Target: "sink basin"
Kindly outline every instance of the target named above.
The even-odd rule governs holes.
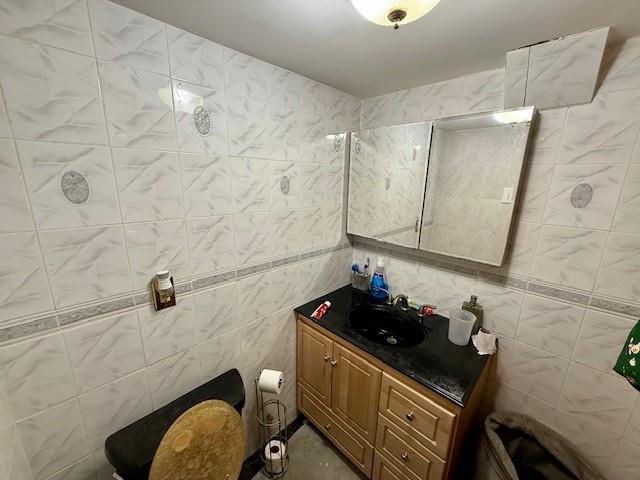
[[[364,305],[354,308],[349,314],[349,323],[351,327],[366,338],[382,345],[400,347],[411,347],[417,345],[426,339],[425,332],[421,324],[417,319],[412,318],[409,314],[395,308],[379,305]]]

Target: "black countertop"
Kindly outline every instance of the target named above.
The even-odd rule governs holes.
[[[439,315],[432,315],[425,317],[423,323],[427,336],[426,340],[414,347],[397,347],[378,344],[366,338],[349,326],[348,315],[355,306],[370,302],[367,294],[354,289],[348,285],[294,309],[296,313],[300,314],[366,352],[393,368],[458,405],[464,407],[490,356],[478,354],[471,342],[463,347],[452,344],[447,338],[448,326],[448,319]],[[312,319],[311,315],[318,306],[327,299],[332,305],[328,312],[319,320]]]

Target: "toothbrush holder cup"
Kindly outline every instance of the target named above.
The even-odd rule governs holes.
[[[359,290],[364,291],[368,291],[370,286],[371,276],[369,273],[365,273],[351,272],[351,279],[352,287]]]

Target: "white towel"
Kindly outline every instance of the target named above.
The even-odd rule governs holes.
[[[472,341],[477,350],[480,355],[488,355],[492,354],[496,352],[496,336],[491,334],[486,333],[481,330],[479,330],[477,334],[472,336]]]

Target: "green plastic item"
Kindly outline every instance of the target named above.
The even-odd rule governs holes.
[[[640,391],[640,322],[639,320],[631,330],[624,346],[613,369],[628,380],[631,385],[636,389]]]

